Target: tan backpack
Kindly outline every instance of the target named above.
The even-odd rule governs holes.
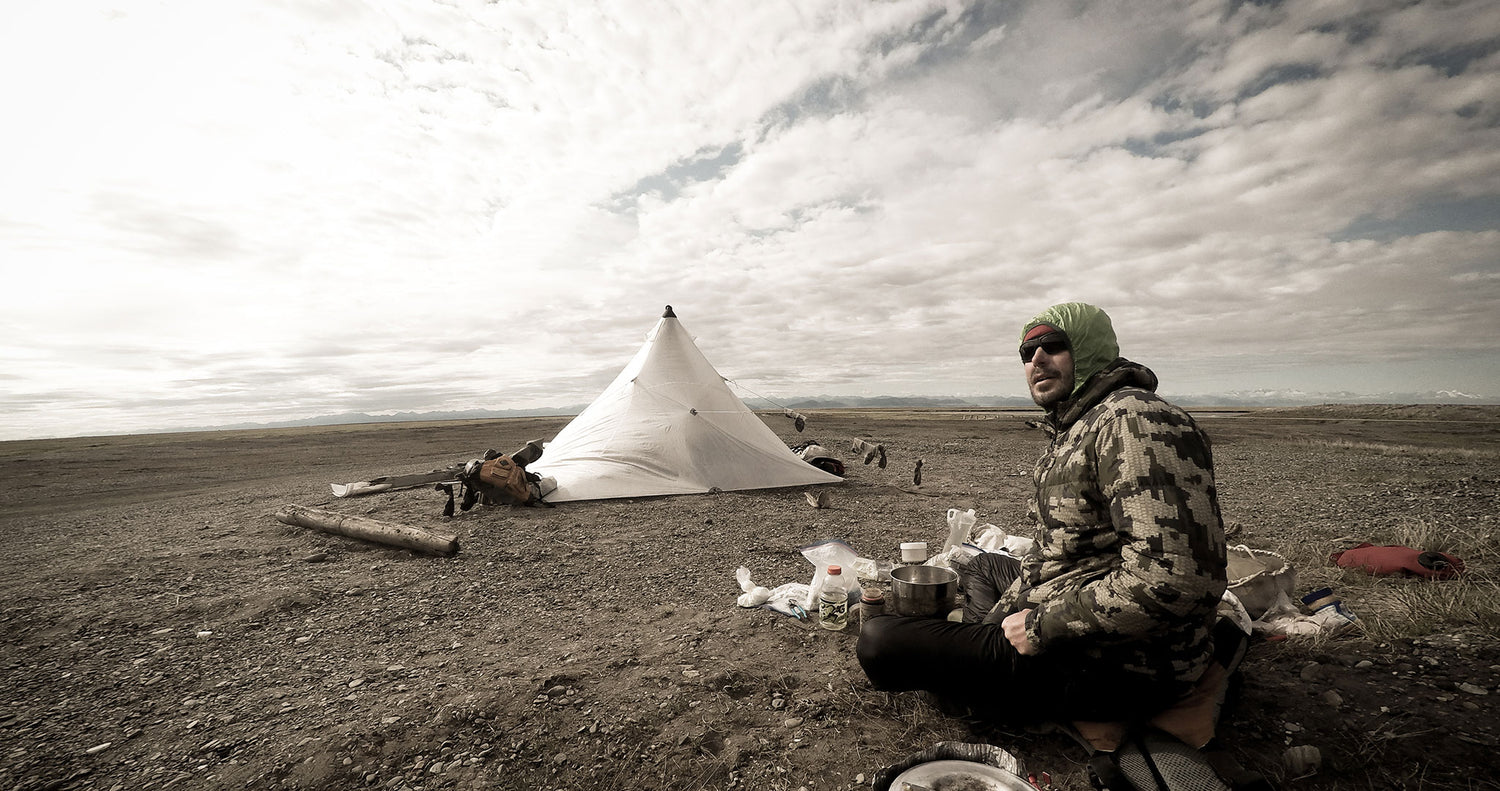
[[[530,477],[523,466],[514,461],[511,456],[503,454],[484,461],[477,473],[477,487],[486,505],[502,504],[513,505],[526,505],[531,503],[535,496]]]
[[[514,454],[502,454],[493,449],[486,451],[483,459],[473,459],[464,465],[456,480],[437,484],[436,488],[447,493],[448,501],[443,512],[444,516],[453,516],[455,508],[454,486],[462,493],[461,510],[466,512],[479,502],[488,505],[526,505],[552,507],[542,498],[551,488],[545,490],[537,483],[544,480],[539,476],[526,471],[525,466],[540,457],[543,451],[542,440],[532,440]]]

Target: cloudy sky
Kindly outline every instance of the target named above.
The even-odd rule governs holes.
[[[742,2],[382,0],[62,0],[4,4],[0,29],[0,440],[266,421],[339,413],[521,408],[587,403],[624,366],[667,303],[741,395],[1023,395],[1015,335],[1026,319],[1055,301],[1093,301],[1112,313],[1125,355],[1156,369],[1169,395],[1276,389],[1372,393],[1453,390],[1500,400],[1500,3],[1366,2],[827,0]]]

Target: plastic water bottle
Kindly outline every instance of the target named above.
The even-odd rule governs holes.
[[[827,574],[818,592],[819,622],[823,628],[837,631],[844,630],[848,624],[848,586],[842,575],[842,568],[838,565],[830,565],[827,569]]]

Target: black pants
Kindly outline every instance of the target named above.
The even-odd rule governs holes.
[[[1145,718],[1174,701],[1178,693],[1170,682],[1165,684],[1094,661],[1067,649],[1030,656],[1019,655],[1004,635],[1000,622],[1005,612],[985,618],[1000,595],[1019,576],[1020,562],[1003,555],[990,553],[978,555],[964,571],[962,583],[966,599],[963,622],[889,615],[874,618],[863,626],[856,652],[865,674],[876,688],[889,691],[927,690],[952,705],[987,718],[1017,723],[1064,719],[1113,720]]]

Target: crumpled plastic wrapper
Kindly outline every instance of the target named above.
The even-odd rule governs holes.
[[[737,599],[738,606],[748,608],[757,607],[767,602],[771,597],[772,591],[768,588],[754,584],[751,579],[751,573],[748,568],[742,566],[737,569],[736,577],[740,587],[743,592]]]
[[[1262,616],[1252,621],[1253,632],[1268,635],[1283,635],[1289,637],[1315,635],[1325,631],[1324,627],[1302,613],[1283,591],[1278,591],[1276,600]]]
[[[1003,552],[1019,558],[1029,553],[1033,548],[1036,542],[1032,539],[1020,536],[1006,534],[1004,530],[992,524],[986,524],[978,527],[977,535],[972,544],[987,552]]]

